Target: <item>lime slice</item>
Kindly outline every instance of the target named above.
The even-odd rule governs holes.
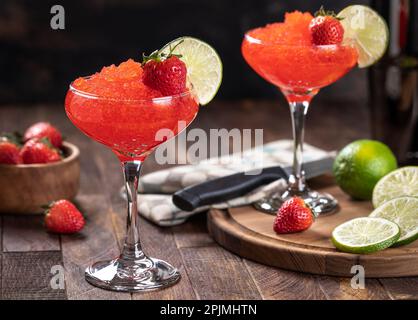
[[[198,39],[190,37],[181,37],[170,42],[161,49],[161,52],[167,54],[170,52],[170,48],[175,48],[173,53],[182,55],[181,60],[183,60],[187,67],[189,81],[191,82],[201,105],[204,105],[210,102],[216,94],[220,86],[222,79],[222,63],[220,58],[216,51],[208,44]]]
[[[396,242],[400,235],[400,230],[398,225],[386,219],[380,218],[361,217],[361,218],[352,219],[336,227],[332,233],[332,241],[338,250],[346,252],[363,254],[375,252],[389,247]]]
[[[404,196],[418,197],[418,166],[412,166],[408,167],[404,167],[396,170],[386,175],[381,179],[377,183],[373,190],[373,194],[372,201],[375,208],[392,199]]]
[[[380,206],[371,213],[369,217],[378,217],[387,219],[395,223],[400,227],[401,231],[400,237],[395,244],[397,246],[407,244],[412,242],[418,238],[418,198],[412,197],[400,197],[389,201]]]
[[[384,19],[377,13],[369,7],[361,5],[353,5],[347,7],[340,12],[337,17],[342,19],[341,22],[344,28],[344,40],[347,44],[353,41],[359,51],[358,64],[360,68],[368,67],[380,59],[384,54],[388,46],[389,38],[389,33],[387,25]]]

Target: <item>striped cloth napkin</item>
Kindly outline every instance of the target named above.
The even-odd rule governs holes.
[[[140,215],[160,226],[173,226],[185,222],[187,218],[197,213],[207,210],[211,207],[221,209],[246,205],[254,202],[270,194],[286,187],[286,182],[282,179],[256,189],[241,197],[209,206],[201,207],[191,212],[182,211],[172,203],[172,194],[180,189],[216,178],[244,171],[279,165],[285,166],[291,164],[293,157],[293,140],[279,140],[243,152],[239,155],[230,155],[202,161],[195,165],[184,165],[154,172],[145,175],[140,178],[138,199]],[[304,161],[318,160],[328,156],[332,153],[304,144]],[[125,197],[125,190],[121,189],[121,194]]]

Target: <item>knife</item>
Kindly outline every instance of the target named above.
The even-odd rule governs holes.
[[[259,174],[252,174],[248,172],[242,172],[218,178],[182,189],[173,194],[172,201],[177,207],[185,211],[192,211],[201,206],[213,204],[230,200],[244,195],[258,187],[283,178],[287,179],[292,170],[292,166],[281,167],[281,166],[263,168]],[[303,169],[307,179],[315,177],[325,173],[331,170],[334,159],[332,156],[318,160],[310,161],[303,164]]]

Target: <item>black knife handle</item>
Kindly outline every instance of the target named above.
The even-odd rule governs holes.
[[[260,186],[264,185],[282,178],[287,178],[288,176],[284,169],[276,166],[277,167],[265,168],[258,174],[251,174],[242,172],[215,179],[177,191],[173,196],[172,200],[175,205],[179,208],[186,211],[192,211],[197,208],[203,206],[230,200],[243,195],[251,191]]]

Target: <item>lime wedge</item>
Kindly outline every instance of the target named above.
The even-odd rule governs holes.
[[[384,19],[377,13],[369,7],[361,5],[354,5],[346,7],[336,16],[340,19],[344,29],[344,42],[349,43],[353,42],[356,46],[359,52],[358,63],[359,67],[362,68],[370,66],[380,59],[384,54],[388,46],[389,40],[389,33],[387,25]]]
[[[201,105],[204,105],[210,102],[216,94],[220,86],[222,79],[222,63],[220,58],[215,49],[206,43],[198,39],[190,37],[181,37],[170,42],[161,49],[161,52],[167,54],[170,52],[170,48],[175,48],[172,53],[181,55],[181,59],[186,64],[188,73],[188,79],[192,84]]]
[[[372,253],[389,247],[396,242],[400,235],[400,230],[397,224],[382,218],[361,217],[361,218],[352,219],[336,227],[332,233],[332,241],[338,250],[351,253],[363,254]]]
[[[418,198],[412,197],[401,197],[389,201],[380,206],[371,213],[369,217],[378,217],[387,219],[395,223],[400,227],[401,231],[400,237],[395,244],[395,246],[404,245],[412,242],[418,238]]]
[[[373,190],[373,194],[372,201],[375,208],[392,199],[404,196],[418,197],[418,166],[408,166],[410,167],[405,167],[395,170],[390,173],[386,175],[381,179],[377,183]]]

